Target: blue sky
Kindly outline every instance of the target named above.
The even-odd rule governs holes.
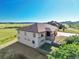
[[[8,22],[6,21],[20,21],[18,22],[22,21],[25,22],[23,21],[32,22],[45,22],[53,20],[56,21],[60,21],[58,22],[63,21],[78,21],[79,19],[79,0],[0,0],[0,21],[4,22],[4,21]]]

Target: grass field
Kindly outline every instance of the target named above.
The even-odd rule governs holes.
[[[79,29],[71,28],[67,28],[69,29],[65,29],[64,32],[61,28],[59,31],[61,32],[72,33],[79,34]]]
[[[0,28],[6,28],[10,27],[8,28],[13,27],[18,27],[27,26],[31,24],[0,24]]]
[[[67,24],[72,28],[79,29],[79,23],[75,23],[73,24]]]
[[[1,44],[5,44],[5,43],[13,40],[16,39],[16,35],[17,33],[15,29],[0,29],[0,46]]]
[[[17,32],[15,26],[16,27],[29,26],[29,24],[0,24],[0,45],[5,44],[5,43],[13,40],[16,39],[17,35]],[[15,28],[6,28],[8,27],[13,27]],[[3,29],[4,28],[6,29]]]

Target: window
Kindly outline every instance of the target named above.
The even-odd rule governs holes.
[[[41,40],[42,43],[44,40]]]
[[[25,40],[27,40],[26,37]]]
[[[26,32],[24,32],[25,34],[26,36]]]
[[[30,39],[25,38],[25,40],[30,41]]]
[[[27,40],[30,41],[30,39]]]
[[[42,37],[45,35],[41,34],[41,38]]]
[[[35,44],[35,41],[33,39],[32,43]]]
[[[19,35],[18,38],[19,39],[20,39]]]
[[[36,37],[35,33],[33,33],[33,37]]]

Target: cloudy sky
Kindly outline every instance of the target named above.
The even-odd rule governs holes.
[[[56,21],[60,21],[58,22],[63,21],[79,21],[79,0],[0,0],[0,21],[4,21],[2,22],[7,21],[5,22],[10,21],[8,22],[13,21],[22,21],[25,22],[23,21],[32,22],[45,22],[53,20]]]

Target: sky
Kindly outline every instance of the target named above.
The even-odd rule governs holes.
[[[51,20],[60,22],[63,21],[79,21],[79,0],[0,0],[0,22],[16,22],[14,21],[19,22],[42,22],[53,21]]]

